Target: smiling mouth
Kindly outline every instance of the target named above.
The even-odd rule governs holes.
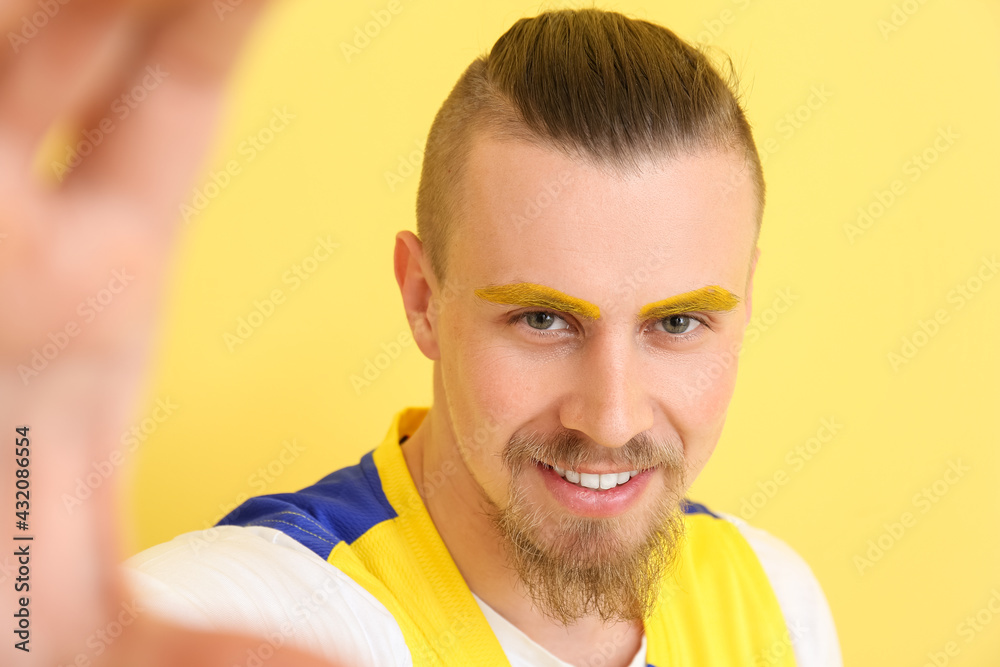
[[[626,471],[614,473],[583,473],[572,470],[568,470],[541,462],[537,462],[540,466],[553,470],[566,481],[579,487],[594,490],[609,490],[628,483],[634,477],[639,474],[639,470]]]

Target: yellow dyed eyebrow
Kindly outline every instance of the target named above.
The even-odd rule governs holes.
[[[477,288],[474,293],[481,299],[500,304],[548,308],[557,311],[576,314],[587,319],[595,320],[600,317],[599,307],[584,300],[571,296],[549,287],[533,283],[522,282],[502,285]]]
[[[474,292],[477,297],[494,303],[527,307],[540,307],[568,313],[573,313],[590,320],[600,319],[600,310],[598,306],[582,299],[571,296],[549,287],[532,283],[520,282],[477,288]],[[739,298],[721,286],[713,285],[700,288],[644,306],[637,316],[637,321],[660,319],[693,311],[722,312],[734,310],[739,302]]]
[[[639,321],[650,319],[660,319],[693,311],[723,312],[735,309],[739,302],[739,298],[727,290],[716,285],[700,288],[644,306],[640,311],[637,317]]]

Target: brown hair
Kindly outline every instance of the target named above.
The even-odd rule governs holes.
[[[589,8],[548,12],[519,20],[497,40],[489,54],[476,58],[463,73],[435,117],[426,144],[417,199],[417,231],[436,277],[444,281],[448,240],[452,238],[460,208],[460,182],[475,132],[484,131],[500,138],[519,139],[556,149],[597,166],[622,172],[635,171],[643,161],[703,148],[741,149],[755,187],[757,200],[756,235],[760,230],[765,194],[762,168],[749,124],[738,100],[732,62],[728,58],[730,81],[724,80],[705,55],[664,27],[618,13]]]

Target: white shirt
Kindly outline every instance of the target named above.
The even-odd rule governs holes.
[[[474,598],[482,610],[499,641],[512,667],[573,667],[572,665],[558,658],[531,639],[522,631],[494,610],[473,592]],[[627,667],[646,667],[646,638],[643,634],[640,648]]]
[[[413,662],[403,636],[393,616],[371,593],[305,546],[276,529],[257,526],[222,526],[184,534],[142,552],[123,562],[123,570],[141,610],[151,612],[183,626],[203,630],[228,631],[263,637],[273,646],[292,646],[332,660],[363,667],[410,666]],[[822,589],[806,562],[782,541],[734,516],[716,513],[735,524],[757,554],[782,609],[799,667],[843,667],[834,623]],[[513,667],[572,667],[538,644],[474,595]],[[646,637],[629,667],[645,667]]]

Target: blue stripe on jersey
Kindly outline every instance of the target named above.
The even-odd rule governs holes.
[[[358,464],[337,470],[313,485],[294,493],[269,494],[250,498],[220,520],[216,525],[263,526],[278,529],[316,553],[325,560],[336,544],[342,541],[352,543],[378,523],[396,518],[397,514],[385,496],[378,471],[374,463],[371,451],[363,456]],[[720,518],[701,504],[683,499],[681,505],[684,514],[704,514]]]
[[[282,493],[259,496],[247,500],[219,521],[217,525],[262,526],[278,529],[312,550],[325,560],[339,541],[353,542],[378,523],[395,518],[397,514],[386,497],[371,451],[361,458],[359,464],[339,469],[314,484],[295,493]]]
[[[681,505],[684,513],[687,514],[706,514],[718,519],[720,517],[711,511],[703,504],[693,502],[683,498]]]

